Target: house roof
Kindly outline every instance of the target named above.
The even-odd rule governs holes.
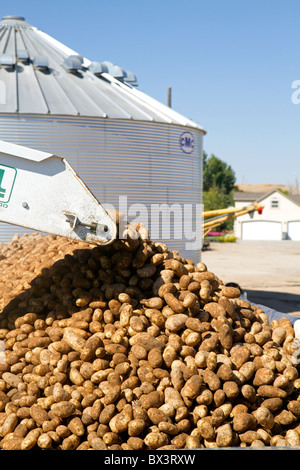
[[[298,195],[286,194],[276,189],[273,190],[267,193],[242,192],[235,192],[234,195],[234,200],[236,201],[255,202],[261,202],[265,199],[270,196],[274,193],[277,193],[285,197],[289,200],[295,204],[300,206],[300,195]]]
[[[148,121],[186,126],[206,133],[201,126],[147,95],[136,88],[136,78],[134,74],[119,67],[109,62],[92,62],[37,28],[27,23],[23,17],[7,16],[0,21],[0,113],[36,114],[74,116],[78,115],[92,117],[144,121]]]
[[[285,196],[290,200],[296,204],[300,206],[300,195],[285,195],[284,193],[284,197]]]
[[[256,192],[243,192],[239,191],[234,193],[234,200],[237,201],[247,201],[252,202],[257,200],[261,198],[266,193]]]

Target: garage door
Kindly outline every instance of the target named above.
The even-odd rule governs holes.
[[[300,240],[300,221],[290,221],[292,222],[288,222],[288,238],[291,240]]]
[[[247,240],[282,240],[281,222],[259,221],[248,221],[242,223],[242,239]]]

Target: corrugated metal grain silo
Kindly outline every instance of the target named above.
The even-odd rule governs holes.
[[[67,159],[101,203],[110,204],[117,209],[128,210],[128,220],[138,217],[140,207],[147,207],[149,219],[144,220],[152,236],[166,242],[170,248],[178,250],[182,255],[195,260],[200,260],[201,241],[193,242],[191,251],[187,244],[193,238],[187,239],[185,232],[191,229],[191,222],[202,201],[202,139],[205,132],[202,127],[136,89],[135,75],[106,62],[91,62],[25,21],[22,17],[3,17],[0,23],[0,139],[56,154]],[[9,241],[15,233],[21,234],[29,231],[22,228],[0,223],[0,242]],[[161,209],[163,204],[170,209],[170,239],[166,236],[168,228],[158,227],[157,208]],[[0,199],[0,221],[2,207]]]

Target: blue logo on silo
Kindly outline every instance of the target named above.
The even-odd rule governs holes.
[[[195,144],[193,134],[189,132],[183,132],[180,136],[179,142],[181,150],[185,153],[189,154],[193,152]]]

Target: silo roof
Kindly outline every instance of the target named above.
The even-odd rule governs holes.
[[[182,125],[200,130],[205,133],[202,127],[190,119],[186,118],[169,107],[150,97],[136,88],[134,75],[108,62],[92,62],[42,31],[26,22],[23,17],[11,16],[5,16],[0,23],[0,113],[37,114],[47,115],[83,116],[116,119],[128,119]]]

